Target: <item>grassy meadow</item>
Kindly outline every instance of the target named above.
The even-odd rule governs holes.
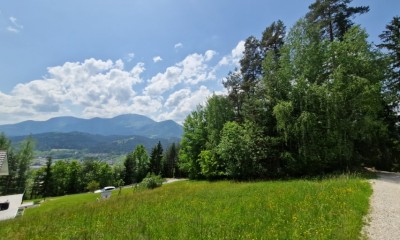
[[[369,198],[372,192],[370,185],[362,178],[342,176],[321,180],[297,180],[287,181],[249,182],[240,183],[225,181],[216,182],[186,181],[172,183],[153,190],[135,191],[131,188],[125,188],[119,196],[117,191],[113,191],[112,199],[97,201],[99,194],[89,193],[49,199],[39,207],[27,210],[22,218],[0,222],[0,235],[2,239],[154,239],[359,239],[363,221],[363,216],[368,212]]]

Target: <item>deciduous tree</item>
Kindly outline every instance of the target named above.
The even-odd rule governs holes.
[[[217,151],[226,165],[226,175],[238,179],[245,179],[253,176],[253,163],[249,157],[251,154],[248,143],[249,143],[250,139],[248,139],[246,130],[239,124],[235,122],[227,122],[224,126],[222,133],[221,140],[217,148]]]
[[[68,172],[67,189],[67,193],[69,194],[73,194],[81,192],[84,190],[84,186],[82,180],[82,167],[80,163],[76,160],[72,160],[68,165]]]
[[[184,133],[180,144],[181,148],[179,152],[179,160],[180,158],[179,166],[182,171],[188,174],[189,178],[198,178],[202,176],[201,172],[201,168],[198,160],[200,154],[202,150],[205,150],[207,139],[206,125],[205,118],[205,113],[203,107],[198,106],[197,110],[192,112],[185,120],[183,125]]]
[[[28,137],[27,139],[22,142],[19,148],[19,150],[16,156],[18,162],[18,166],[16,182],[16,191],[19,193],[23,193],[25,190],[27,180],[29,171],[29,168],[34,156],[33,154],[34,144],[32,137]]]

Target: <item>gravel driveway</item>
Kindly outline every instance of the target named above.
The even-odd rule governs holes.
[[[372,185],[373,191],[371,202],[371,209],[368,217],[369,223],[365,226],[363,230],[368,239],[375,240],[392,240],[400,239],[400,173],[394,173],[378,171],[377,173],[379,177],[378,179],[374,179],[370,181]]]

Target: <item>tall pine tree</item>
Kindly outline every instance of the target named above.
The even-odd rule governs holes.
[[[160,140],[157,145],[152,149],[150,156],[150,172],[156,174],[156,175],[160,175],[161,174],[162,166],[163,150]]]
[[[322,36],[327,37],[330,41],[334,41],[336,39],[342,40],[344,35],[350,28],[353,24],[351,18],[355,16],[353,15],[365,13],[369,11],[369,6],[363,6],[353,7],[349,6],[352,0],[317,0],[309,6],[310,11],[306,16],[309,21],[316,24],[320,27]]]
[[[377,46],[381,48],[386,49],[389,57],[389,66],[387,78],[386,83],[386,87],[390,94],[390,99],[392,103],[393,107],[398,108],[400,101],[400,17],[396,16],[392,20],[386,27],[386,30],[379,36],[383,42]]]

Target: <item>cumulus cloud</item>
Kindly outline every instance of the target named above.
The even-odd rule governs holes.
[[[182,70],[181,68],[174,66],[170,67],[168,67],[164,73],[159,73],[155,76],[150,79],[149,84],[145,87],[144,92],[147,95],[159,95],[172,88],[179,83],[180,83],[181,79],[180,77]]]
[[[183,46],[183,45],[180,41],[178,44],[177,42],[174,46],[175,49],[182,48]]]
[[[155,63],[159,62],[163,60],[160,56],[156,56],[154,57],[153,58],[153,62]]]
[[[213,51],[209,50],[204,55],[195,53],[188,56],[182,61],[173,66],[167,68],[164,73],[159,73],[155,76],[150,79],[147,85],[144,90],[145,95],[152,95],[150,96],[160,95],[170,90],[180,83],[194,85],[200,82],[215,79],[215,74],[214,76],[212,70],[207,64],[212,58],[216,53]]]
[[[114,62],[110,60],[105,61],[93,59],[88,59],[83,62],[67,62],[61,66],[52,67],[48,68],[48,74],[45,79],[33,81],[15,86],[9,95],[1,93],[0,98],[2,105],[0,108],[0,113],[32,115],[36,118],[40,117],[64,115],[67,112],[73,112],[70,107],[75,107],[82,108],[82,113],[83,117],[103,116],[112,116],[118,114],[126,113],[126,109],[134,105],[137,94],[134,88],[135,85],[142,82],[140,75],[145,69],[143,63],[137,63],[129,72],[123,69],[124,66],[122,61],[118,60]],[[95,115],[100,112],[103,115]]]
[[[170,95],[163,106],[167,109],[157,118],[160,120],[173,119],[179,123],[182,123],[188,114],[190,114],[200,104],[204,104],[208,98],[212,93],[208,88],[202,85],[198,89],[192,92],[189,88],[179,90]]]
[[[8,18],[10,19],[9,20],[11,24],[11,26],[10,24],[7,28],[6,27],[7,31],[14,33],[18,33],[23,29],[23,25],[22,25],[17,22],[17,18],[12,16]]]
[[[233,65],[237,67],[239,66],[239,62],[242,57],[243,57],[243,53],[245,49],[245,43],[244,41],[240,41],[234,49],[232,50],[230,55],[225,56],[219,61],[218,66]]]
[[[216,52],[212,50],[207,50],[204,55],[205,57],[205,61],[210,61],[216,54]]]
[[[152,115],[152,113],[156,113],[162,106],[162,102],[163,98],[161,97],[140,96],[138,96],[133,99],[133,107],[134,112],[135,112],[146,115]]]
[[[163,71],[152,75],[146,79],[142,79],[142,75],[145,70],[145,64],[140,62],[130,69],[125,69],[124,61],[120,60],[113,61],[111,60],[87,59],[82,62],[67,62],[59,66],[49,67],[46,76],[42,79],[16,85],[9,94],[0,92],[0,124],[32,119],[33,120],[43,120],[57,116],[73,116],[86,118],[97,117],[111,117],[122,114],[131,113],[143,114],[156,120],[164,120],[171,119],[182,123],[188,114],[195,109],[198,104],[203,104],[211,94],[222,87],[220,79],[223,75],[218,76],[216,69],[222,66],[232,68],[238,63],[244,49],[244,42],[239,42],[235,48],[227,55],[221,58],[217,58],[217,52],[210,50],[206,51],[202,54],[194,53],[187,56],[181,61],[167,68]],[[153,60],[159,60],[157,56]]]
[[[145,115],[150,117],[155,113],[162,107],[161,98],[154,98],[147,96],[134,96],[131,100],[126,102],[122,104],[114,99],[111,99],[108,104],[108,108],[101,107],[95,106],[91,106],[84,109],[83,112],[84,116],[89,118],[94,117],[113,117],[117,115],[129,113],[133,113]]]
[[[171,94],[166,101],[164,105],[166,107],[170,108],[174,107],[184,100],[190,96],[191,92],[191,90],[187,88],[185,89],[181,89]]]

